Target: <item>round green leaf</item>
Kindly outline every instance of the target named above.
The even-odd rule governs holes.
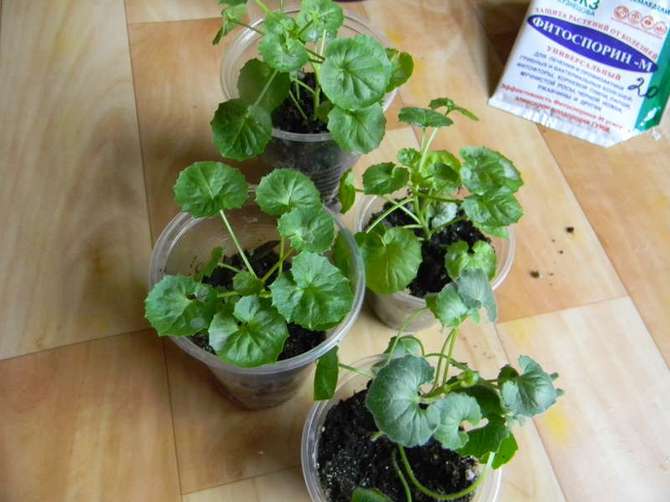
[[[327,38],[335,37],[344,20],[342,8],[331,0],[303,0],[301,3],[301,8],[296,20],[301,30],[301,36],[304,40],[314,42],[321,40],[324,32]]]
[[[209,343],[223,361],[227,363],[242,367],[252,367],[275,362],[283,349],[284,344],[288,336],[286,322],[267,301],[256,296],[247,296],[240,299],[235,305],[233,314],[226,312],[219,312],[213,318],[209,328]]]
[[[257,277],[256,277],[246,270],[242,270],[233,277],[233,289],[242,296],[253,295],[261,292],[264,286],[262,281]]]
[[[367,154],[379,145],[384,136],[386,120],[384,116],[382,107],[378,102],[368,107],[353,111],[348,111],[337,106],[328,113],[328,128],[334,139],[343,150]]]
[[[433,404],[440,412],[439,425],[433,436],[441,443],[443,448],[455,450],[464,446],[468,441],[468,434],[460,429],[462,422],[466,421],[473,425],[477,425],[481,421],[482,417],[480,407],[475,399],[465,394],[454,392],[448,394],[445,398]]]
[[[496,269],[496,256],[494,248],[488,243],[484,241],[477,241],[474,245],[471,252],[467,243],[463,241],[457,241],[449,246],[445,255],[445,265],[449,275],[452,280],[458,279],[463,271],[467,269],[482,269],[490,280],[494,277]]]
[[[424,358],[408,355],[400,358],[393,359],[385,366],[380,369],[370,385],[366,399],[366,405],[372,414],[376,425],[390,440],[402,446],[411,447],[425,444],[431,437],[439,425],[441,411],[432,404],[426,407],[421,405],[420,387],[432,380],[434,370]]]
[[[239,170],[219,162],[196,162],[181,172],[174,187],[175,200],[182,210],[189,213],[195,217],[209,217],[221,210],[241,208],[247,200],[248,186],[244,177]]]
[[[199,283],[189,277],[168,275],[162,278],[150,291],[145,301],[145,317],[160,336],[191,336],[206,329],[211,320],[216,308],[216,293],[214,289],[207,285]]]
[[[434,110],[444,107],[448,108],[447,109],[447,113],[455,111],[468,118],[474,121],[479,121],[478,117],[472,112],[466,109],[455,104],[455,102],[449,98],[442,98],[437,98],[430,101],[429,107]]]
[[[290,272],[282,274],[271,286],[273,304],[277,309],[288,321],[296,323],[310,330],[322,330],[327,329],[339,323],[351,309],[353,302],[353,295],[350,283],[338,268],[333,265],[324,257],[310,252],[304,251],[293,259],[292,266]]]
[[[542,413],[555,403],[558,396],[551,375],[545,372],[538,363],[528,356],[520,356],[518,360],[522,373],[505,381],[502,386],[502,396],[505,406],[511,411],[517,415],[530,417]]]
[[[460,153],[464,160],[460,171],[463,184],[473,193],[481,195],[490,192],[494,192],[504,188],[515,193],[523,183],[520,174],[511,161],[499,153],[484,147],[469,147],[461,149]]]
[[[397,161],[401,164],[412,169],[419,165],[421,155],[419,151],[413,148],[401,148],[398,152],[397,157]]]
[[[322,253],[331,248],[335,237],[335,226],[332,216],[321,206],[314,206],[305,208],[298,207],[293,209],[289,212],[282,215],[278,222],[278,231],[283,237],[288,238],[292,247],[298,252],[305,251],[310,251],[316,253]]]
[[[470,312],[470,308],[465,304],[454,284],[450,283],[445,286],[438,294],[430,294],[426,296],[426,304],[431,311],[443,326],[453,328],[457,327],[466,319]]]
[[[295,20],[285,13],[277,11],[267,13],[265,17],[263,23],[264,32],[279,35],[290,35],[298,31],[298,26]]]
[[[306,208],[321,204],[320,194],[313,182],[304,174],[292,169],[275,169],[270,173],[262,178],[256,190],[256,202],[265,213],[274,216],[279,216],[295,208]]]
[[[333,396],[336,388],[339,370],[337,352],[339,347],[335,346],[324,355],[318,359],[315,373],[313,395],[315,401],[331,399]]]
[[[394,192],[405,186],[409,180],[409,171],[402,166],[398,166],[391,162],[387,162],[374,165],[367,168],[363,175],[363,180],[364,192],[367,194],[373,194],[382,195]]]
[[[479,195],[474,194],[465,198],[463,202],[462,207],[467,217],[479,228],[504,227],[516,222],[521,218],[523,211],[513,194],[507,189],[502,189],[496,192]]]
[[[284,35],[271,33],[267,33],[263,38],[259,46],[259,51],[263,57],[263,60],[271,67],[281,72],[289,72],[298,70],[304,66],[309,60],[309,56],[302,42],[288,35]]]
[[[453,124],[452,120],[440,113],[430,109],[411,107],[406,107],[401,109],[398,118],[402,122],[422,128],[435,127],[444,127]]]
[[[325,53],[325,62],[321,65],[320,74],[320,83],[325,94],[338,107],[348,110],[356,110],[368,107],[373,104],[381,101],[387,89],[391,75],[391,64],[382,45],[374,39],[365,35],[358,35],[351,38],[337,39],[330,43]]]
[[[273,77],[276,71],[262,61],[255,59],[250,59],[241,69],[237,85],[239,94],[241,99],[251,105],[255,102],[264,90],[265,92],[258,105],[271,112],[284,101],[288,96],[290,81],[288,73],[278,73]],[[272,78],[270,85],[266,88],[268,81]]]
[[[414,67],[414,63],[411,55],[405,52],[401,52],[392,48],[387,48],[386,53],[392,66],[390,82],[385,92],[389,92],[405,83],[412,75]]]
[[[356,240],[365,261],[367,286],[377,294],[387,294],[402,290],[415,278],[422,259],[421,246],[415,234],[408,229],[400,228],[390,228],[381,235],[376,232],[360,232],[356,234]]]
[[[456,217],[458,210],[458,204],[450,202],[448,203],[439,202],[429,206],[429,217],[430,227],[433,229],[440,229],[448,224]]]
[[[458,293],[466,305],[472,310],[479,310],[481,307],[486,309],[488,319],[492,322],[495,322],[497,318],[497,307],[492,289],[487,275],[485,271],[476,267],[475,269],[467,269],[463,271],[456,282]]]
[[[485,426],[469,431],[467,443],[458,449],[458,453],[464,456],[471,456],[476,458],[481,462],[486,462],[490,453],[494,452],[496,455],[494,462],[499,463],[496,468],[510,460],[513,455],[515,450],[513,444],[517,444],[516,443],[503,418],[497,416],[493,417],[487,417],[489,422]],[[504,449],[504,453],[507,458],[498,458],[499,451]]]
[[[355,201],[356,192],[354,184],[354,176],[353,172],[350,168],[341,176],[339,186],[339,199],[341,207],[341,213],[344,214],[354,205]]]
[[[269,112],[260,106],[249,106],[241,99],[233,99],[219,105],[211,122],[214,143],[223,157],[241,161],[255,157],[262,153],[271,138],[272,130],[272,124]]]
[[[389,359],[393,359],[407,355],[422,356],[424,353],[423,345],[419,339],[411,335],[406,335],[402,336],[394,336],[390,339],[387,347],[383,352],[389,356]]]

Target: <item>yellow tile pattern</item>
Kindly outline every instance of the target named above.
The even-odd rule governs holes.
[[[142,301],[151,241],[176,211],[170,191],[179,170],[195,160],[216,159],[208,123],[220,98],[219,64],[226,47],[211,47],[218,9],[215,0],[70,0],[66,2],[3,0],[0,6],[0,221],[3,231],[0,250],[0,500],[10,502],[102,500],[107,501],[307,501],[299,467],[299,435],[310,400],[310,380],[289,404],[259,413],[240,410],[225,400],[206,370],[170,342],[157,340],[150,331],[127,334],[144,328]],[[458,355],[490,374],[524,352],[560,374],[566,394],[555,409],[516,432],[522,451],[505,469],[501,500],[513,502],[580,500],[665,501],[670,490],[670,442],[669,376],[670,272],[670,180],[664,165],[669,149],[667,120],[657,142],[647,135],[606,151],[487,107],[486,100],[502,68],[527,2],[522,0],[367,0],[347,5],[398,46],[416,55],[416,72],[389,112],[388,132],[381,149],[363,157],[355,169],[358,176],[371,163],[392,159],[398,147],[416,145],[417,135],[394,118],[403,103],[421,105],[437,95],[450,95],[477,112],[483,122],[449,129],[437,142],[446,149],[482,143],[505,152],[521,169],[527,182],[520,194],[527,216],[516,228],[519,247],[513,271],[498,295],[503,321],[498,325],[466,326]],[[381,350],[392,333],[365,310],[342,346],[341,356],[348,363]],[[436,348],[442,336],[436,328],[421,334],[427,345]],[[252,179],[263,173],[263,166],[246,165]]]

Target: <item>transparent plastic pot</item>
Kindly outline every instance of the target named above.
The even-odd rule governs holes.
[[[341,175],[356,163],[362,154],[342,150],[332,138],[331,133],[304,134],[285,131],[273,127],[271,140],[261,158],[262,162],[272,168],[289,167],[299,170],[311,178],[321,193],[324,201],[329,204],[333,204]],[[248,60],[259,57],[258,46],[261,35],[250,29],[244,28],[225,51],[221,66],[220,76],[224,99],[228,100],[238,97],[237,81],[241,69]],[[373,30],[365,21],[350,13],[345,12],[344,23],[337,36],[346,38],[361,34],[370,36],[378,40],[383,46],[389,46],[385,38]],[[398,90],[394,90],[385,96],[383,103],[384,112],[390,106]],[[259,28],[264,20],[258,19],[250,25],[255,28]],[[300,9],[289,9],[284,12],[294,16]]]
[[[224,392],[231,400],[248,409],[266,408],[278,405],[292,397],[300,387],[312,363],[340,342],[350,330],[359,315],[365,291],[365,280],[362,259],[351,234],[333,214],[338,229],[346,241],[351,265],[349,275],[354,293],[353,308],[340,324],[328,331],[325,341],[309,351],[292,358],[253,368],[241,368],[223,362],[216,356],[202,349],[185,337],[170,337],[180,348],[206,365],[219,381]],[[236,254],[236,249],[221,220],[217,218],[196,219],[185,213],[179,213],[164,229],[157,241],[151,257],[149,283],[150,288],[166,274],[192,275],[197,264],[206,263],[214,246],[222,246],[226,255]],[[227,215],[244,249],[252,249],[264,243],[278,238],[275,219],[261,212],[255,204],[251,203],[241,209],[228,211]]]
[[[405,325],[405,331],[414,332],[428,328],[437,322],[430,310],[416,314],[419,310],[427,308],[425,300],[403,291],[390,294],[378,294],[368,290],[368,301],[378,318],[388,326],[394,329],[398,329],[412,316],[411,320]],[[509,238],[505,239],[493,237],[491,243],[496,253],[497,263],[496,273],[492,281],[492,290],[497,289],[508,276],[514,260],[516,245],[515,235],[512,228],[508,228]],[[372,215],[381,210],[386,201],[379,197],[366,197],[360,205],[356,217],[356,232],[364,231]]]
[[[349,372],[343,372],[333,399],[316,403],[312,407],[308,415],[303,429],[301,445],[301,460],[303,476],[312,502],[330,502],[321,485],[318,472],[318,453],[319,441],[327,415],[332,407],[342,400],[350,397],[355,393],[366,388],[369,379],[364,376]],[[483,480],[472,497],[471,502],[495,502],[498,498],[500,490],[502,475],[502,469],[493,470],[488,469]],[[352,366],[356,368],[369,371],[374,365],[383,361],[384,357],[380,355],[374,355],[360,360]],[[483,470],[486,466],[480,466]]]

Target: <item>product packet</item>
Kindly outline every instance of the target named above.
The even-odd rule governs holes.
[[[670,93],[670,40],[667,32],[670,22],[670,0],[532,0],[498,86],[488,104],[547,126],[603,146],[610,146],[626,140],[658,125]]]

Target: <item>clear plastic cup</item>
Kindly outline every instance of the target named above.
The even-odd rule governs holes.
[[[388,326],[394,329],[398,329],[402,326],[404,321],[421,309],[425,309],[426,305],[425,300],[402,291],[390,294],[378,294],[368,290],[368,301],[378,318]],[[491,243],[495,250],[497,259],[496,273],[492,281],[492,290],[497,289],[507,277],[511,269],[515,254],[516,244],[515,235],[512,228],[508,228],[509,239],[492,238]],[[381,210],[386,201],[379,197],[366,197],[360,205],[356,217],[356,232],[364,231],[372,215]],[[428,328],[436,323],[434,316],[429,310],[415,315],[405,327],[406,331],[413,332]]]
[[[331,203],[336,195],[341,175],[355,164],[360,157],[360,153],[343,151],[332,138],[330,133],[304,134],[285,131],[273,127],[271,140],[261,158],[264,163],[273,168],[288,167],[299,170],[311,178],[321,193],[324,201]],[[220,75],[222,89],[225,100],[238,97],[237,82],[240,70],[248,60],[258,57],[258,44],[261,38],[260,34],[250,29],[244,28],[225,51],[222,61]],[[350,13],[345,12],[344,22],[338,36],[349,37],[361,34],[368,35],[378,40],[383,46],[388,46],[385,38],[373,30],[365,21]],[[390,106],[398,90],[394,90],[385,96],[383,103],[384,112]],[[251,27],[257,28],[262,25],[263,19],[252,22]],[[289,15],[296,15],[300,9],[289,9],[284,12]]]
[[[362,259],[351,234],[333,214],[338,230],[343,236],[351,255],[349,276],[354,294],[352,309],[339,325],[327,331],[326,340],[311,350],[292,358],[253,368],[243,368],[225,363],[216,356],[202,349],[185,337],[170,337],[180,348],[206,365],[219,381],[224,392],[230,399],[248,409],[257,409],[275,406],[291,398],[300,387],[312,363],[340,342],[350,330],[359,315],[365,291],[365,279]],[[226,255],[236,254],[236,249],[221,220],[216,218],[195,219],[186,213],[179,213],[165,228],[156,242],[151,258],[149,280],[150,288],[166,274],[192,275],[197,264],[206,263],[214,246],[222,246]],[[274,218],[265,214],[252,202],[240,209],[227,211],[227,215],[244,249],[251,249],[278,237]]]
[[[319,402],[313,405],[308,415],[303,429],[301,447],[301,460],[303,476],[312,502],[329,502],[321,486],[318,471],[318,449],[321,432],[329,410],[341,400],[349,398],[356,392],[365,389],[369,379],[364,376],[346,371],[340,379],[335,395],[332,400]],[[486,473],[486,477],[473,496],[472,502],[495,502],[499,496],[503,469],[491,470]],[[375,355],[360,360],[352,366],[362,370],[370,370],[374,365],[383,361],[384,357],[380,355]]]

